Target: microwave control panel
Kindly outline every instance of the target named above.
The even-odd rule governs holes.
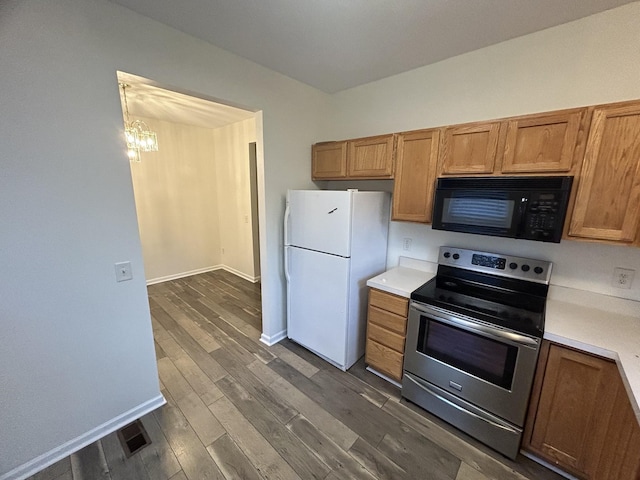
[[[526,233],[526,238],[545,240],[561,233],[562,223],[564,220],[559,213],[563,207],[564,199],[556,193],[534,193],[529,199],[524,220],[524,224]]]

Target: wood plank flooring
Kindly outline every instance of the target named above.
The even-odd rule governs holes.
[[[148,287],[161,389],[168,404],[141,419],[153,443],[127,459],[114,433],[33,476],[30,480],[179,480],[342,479],[383,480],[424,479],[444,480],[531,479],[560,479],[558,475],[521,456],[512,462],[401,398],[399,389],[366,371],[362,360],[345,374],[293,342],[285,340],[270,348],[259,342],[261,323],[260,287],[224,271],[215,271]]]

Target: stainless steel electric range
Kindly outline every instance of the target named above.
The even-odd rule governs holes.
[[[440,247],[437,275],[412,293],[408,320],[402,391],[403,396],[510,458],[515,458],[518,453],[544,326],[545,305],[552,265],[550,262],[449,247]]]

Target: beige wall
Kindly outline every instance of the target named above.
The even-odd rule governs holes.
[[[142,245],[146,281],[152,283],[212,269],[220,264],[220,241],[218,209],[218,193],[212,129],[179,124],[146,117],[134,117],[144,121],[158,134],[159,148],[158,152],[141,152],[141,162],[131,162],[131,168],[140,236]]]
[[[254,282],[258,275],[254,268],[252,225],[249,177],[249,142],[255,141],[255,119],[250,119],[217,129],[204,128],[145,117],[134,117],[144,121],[158,134],[159,152],[141,153],[141,162],[131,162],[131,168],[147,283],[155,283],[219,268],[224,268]]]

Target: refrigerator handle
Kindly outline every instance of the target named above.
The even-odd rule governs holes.
[[[284,251],[284,270],[285,278],[287,283],[290,283],[289,266],[289,248],[285,246]]]
[[[284,215],[284,244],[285,246],[289,245],[289,227],[290,209],[288,201],[287,201],[285,210]]]

